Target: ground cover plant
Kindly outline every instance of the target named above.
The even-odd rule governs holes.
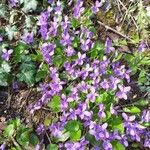
[[[0,4],[0,87],[0,140],[0,150],[28,150],[32,149],[41,150],[101,150],[99,149],[110,150],[141,149],[142,150],[150,148],[150,64],[150,40],[149,42],[150,10],[149,3],[141,0],[127,2],[119,0],[111,1],[103,0],[99,1],[69,0],[3,0]]]

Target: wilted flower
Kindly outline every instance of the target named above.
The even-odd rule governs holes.
[[[144,41],[141,41],[139,46],[138,51],[142,52],[145,51],[146,45]]]

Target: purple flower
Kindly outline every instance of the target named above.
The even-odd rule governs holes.
[[[82,7],[83,5],[83,1],[81,0],[77,0],[77,2],[74,7],[73,10],[73,14],[74,18],[78,18],[76,19],[80,18],[81,15],[85,9],[86,8]]]
[[[74,55],[75,54],[75,50],[70,46],[68,46],[65,50],[67,56],[69,57]]]
[[[57,1],[57,6],[53,9],[55,9],[55,14],[60,15],[62,14],[62,3],[59,1]]]
[[[105,118],[106,116],[106,115],[104,111],[105,109],[104,104],[100,103],[102,104],[99,104],[99,109],[98,116],[101,118]]]
[[[16,7],[18,2],[18,0],[9,0],[9,5],[12,7]]]
[[[3,38],[0,34],[0,42],[4,41],[3,40]]]
[[[105,51],[106,53],[110,53],[112,50],[112,53],[115,49],[112,45],[112,40],[108,38],[107,37],[105,44]]]
[[[4,142],[1,146],[0,144],[0,150],[6,150],[6,144]]]
[[[44,43],[41,48],[42,56],[43,54],[43,59],[49,64],[51,64],[51,56],[55,55],[54,54],[54,50],[56,46],[54,44],[48,43]]]
[[[103,142],[103,146],[104,150],[113,150],[113,148],[110,142],[106,140],[106,141]]]
[[[91,120],[92,116],[92,112],[87,110],[87,106],[88,107],[86,103],[79,103],[78,108],[76,110],[76,114],[83,120]]]
[[[138,51],[142,52],[145,51],[146,45],[144,41],[141,41],[139,46]]]
[[[90,88],[90,92],[91,93],[87,94],[86,98],[86,102],[95,102],[96,96],[98,96],[98,94],[96,92],[94,87],[92,87]]]
[[[96,1],[94,6],[92,6],[92,10],[95,15],[99,10],[99,9],[102,5],[102,2],[99,2],[98,0]]]
[[[89,39],[85,40],[81,39],[80,42],[81,40],[81,48],[84,52],[85,51],[89,50],[92,44],[92,41]]]
[[[131,87],[127,86],[129,87],[126,87],[121,85],[117,86],[119,87],[120,91],[117,92],[116,95],[119,99],[123,99],[127,100],[127,93],[130,91]]]
[[[111,87],[109,87],[109,83],[107,79],[104,79],[100,84],[102,88],[107,90]]]
[[[42,124],[40,124],[36,130],[37,134],[42,137],[44,136],[45,132],[45,126]]]
[[[71,37],[70,37],[69,33],[64,32],[63,34],[62,32],[62,40],[61,38],[60,42],[63,46],[70,45],[71,45],[71,41],[74,39]]]
[[[81,54],[79,51],[78,53],[78,59],[76,60],[76,64],[81,65],[79,66],[83,65],[83,63],[86,57],[86,54]]]
[[[143,110],[141,120],[143,121],[141,122],[146,122],[146,123],[150,122],[150,110]]]
[[[4,49],[2,51],[2,56],[1,56],[4,60],[9,61],[10,57],[11,53],[12,55],[13,50],[12,49],[8,50]]]
[[[21,37],[24,42],[28,44],[32,44],[34,41],[34,36],[33,32],[29,33],[26,33]]]
[[[55,0],[48,0],[48,3],[52,4],[54,1]]]
[[[109,80],[110,78],[110,84],[109,85],[110,89],[116,90],[117,88],[117,86],[120,81],[121,80],[115,77],[111,76],[110,76]]]

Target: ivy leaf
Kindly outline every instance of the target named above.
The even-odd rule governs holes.
[[[117,141],[113,141],[112,143],[113,147],[114,150],[125,150],[125,147]]]
[[[128,107],[123,108],[124,112],[128,113],[137,114],[135,113],[140,113],[141,111],[138,107],[134,106],[130,107],[126,108]]]
[[[70,132],[70,140],[74,142],[79,141],[81,136],[81,130],[79,130],[75,132]]]
[[[17,30],[16,26],[12,26],[8,25],[9,26],[6,26],[5,30],[9,40],[12,40],[14,36],[14,34]]]
[[[35,83],[35,78],[36,68],[33,62],[32,61],[29,61],[22,63],[19,69],[20,71],[21,72],[17,74],[18,79],[23,82],[28,83],[26,84],[31,85]]]
[[[13,137],[13,135],[15,131],[15,129],[14,124],[11,124],[7,126],[4,131],[4,136],[10,138],[12,135]]]
[[[46,149],[47,150],[58,150],[58,146],[55,144],[49,144]]]
[[[78,121],[74,120],[70,120],[70,122],[69,120],[65,127],[66,130],[70,132],[75,132],[79,130],[80,126]]]
[[[60,110],[60,97],[57,95],[56,94],[48,104],[47,106],[51,108],[53,112],[59,112]]]
[[[117,130],[121,133],[124,133],[124,127],[122,119],[119,117],[113,116],[109,119],[108,123],[110,127],[114,130],[118,129]]]
[[[4,4],[0,4],[0,18],[5,18],[6,16],[5,17],[6,13],[6,6]]]
[[[36,0],[24,0],[24,5],[22,9],[22,10],[26,12],[30,12],[34,10],[36,10],[38,3]]]
[[[26,147],[29,143],[29,130],[28,130],[24,132],[19,135],[16,136],[16,139],[18,143],[24,147]]]
[[[39,139],[38,138],[35,134],[31,133],[29,139],[30,143],[34,146],[35,146],[39,143]]]
[[[25,53],[25,51],[30,47],[26,44],[21,42],[20,41],[14,49],[14,60],[16,63],[21,62],[22,57]]]

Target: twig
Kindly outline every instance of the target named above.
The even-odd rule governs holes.
[[[132,39],[125,35],[112,28],[107,25],[106,25],[100,21],[98,21],[99,24],[103,26],[108,30],[110,30],[117,34],[130,41],[134,41]]]
[[[138,29],[138,26],[136,22],[135,21],[134,17],[129,13],[130,16],[137,29]],[[118,0],[119,2],[126,11],[128,11],[128,10],[124,4],[119,0]]]
[[[51,144],[51,140],[46,130],[46,135],[48,139],[50,144]]]
[[[11,139],[13,143],[16,147],[18,150],[22,150],[21,146],[19,145],[13,137],[11,137]]]

